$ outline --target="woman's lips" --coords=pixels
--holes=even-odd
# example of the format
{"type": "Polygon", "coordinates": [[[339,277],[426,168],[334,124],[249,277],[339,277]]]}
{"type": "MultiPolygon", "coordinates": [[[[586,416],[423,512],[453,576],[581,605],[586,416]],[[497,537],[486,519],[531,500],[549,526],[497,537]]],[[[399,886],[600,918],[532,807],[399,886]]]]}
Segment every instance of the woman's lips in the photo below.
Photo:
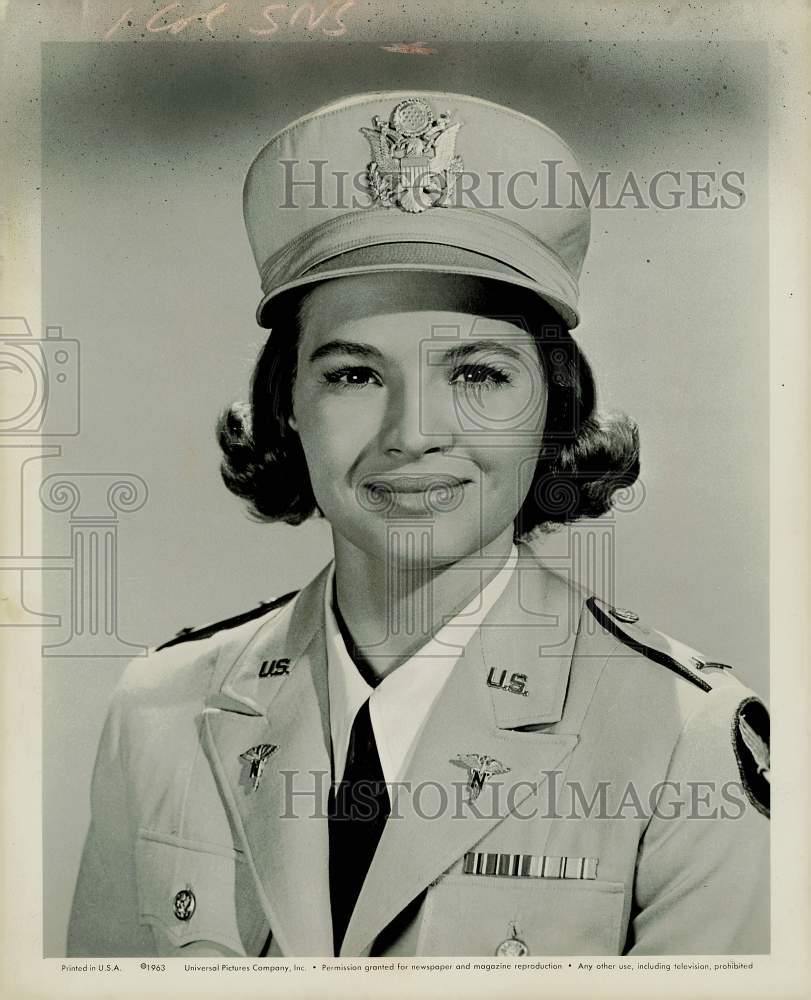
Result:
{"type": "Polygon", "coordinates": [[[447,513],[458,507],[462,501],[466,487],[472,485],[472,480],[444,475],[404,475],[398,476],[389,475],[367,479],[364,485],[370,504],[370,509],[382,512],[397,510],[423,516],[447,513]]]}
{"type": "Polygon", "coordinates": [[[364,487],[371,491],[382,491],[400,494],[419,494],[437,490],[453,490],[470,483],[472,481],[452,476],[403,475],[395,476],[390,475],[367,480],[364,487]]]}

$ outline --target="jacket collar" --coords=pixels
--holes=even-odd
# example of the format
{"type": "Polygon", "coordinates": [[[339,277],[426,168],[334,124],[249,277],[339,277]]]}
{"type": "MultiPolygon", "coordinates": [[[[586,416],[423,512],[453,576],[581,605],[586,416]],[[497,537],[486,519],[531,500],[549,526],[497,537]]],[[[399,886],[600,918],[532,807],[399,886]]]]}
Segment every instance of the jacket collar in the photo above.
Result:
{"type": "Polygon", "coordinates": [[[506,589],[481,628],[481,652],[486,672],[486,684],[497,726],[504,729],[559,722],[562,718],[573,652],[581,616],[582,600],[577,591],[555,574],[541,566],[530,548],[523,543],[519,548],[518,565],[506,589]]]}
{"type": "MultiPolygon", "coordinates": [[[[497,724],[504,728],[556,723],[562,718],[573,649],[576,639],[582,607],[582,596],[559,576],[541,566],[529,546],[520,543],[518,563],[508,584],[481,627],[481,653],[484,662],[486,682],[497,724]],[[525,675],[521,697],[515,697],[525,675]]],[[[249,714],[264,715],[304,650],[324,627],[324,596],[331,569],[327,565],[291,602],[269,618],[237,652],[218,665],[217,672],[222,678],[218,694],[208,701],[211,705],[249,714]],[[279,674],[275,684],[260,676],[261,663],[276,661],[288,660],[287,674],[279,674]]],[[[319,657],[319,666],[326,670],[326,662],[319,657]]]]}
{"type": "Polygon", "coordinates": [[[232,644],[225,647],[215,670],[215,688],[219,688],[209,699],[209,705],[246,714],[264,715],[272,701],[281,690],[286,679],[293,676],[295,665],[318,633],[323,631],[324,590],[329,574],[328,564],[317,575],[293,600],[271,615],[235,650],[232,644]],[[267,665],[263,676],[262,664],[267,665]]]}
{"type": "MultiPolygon", "coordinates": [[[[548,726],[562,719],[580,605],[564,582],[540,566],[527,546],[519,546],[519,562],[508,585],[457,664],[427,720],[404,779],[408,790],[397,798],[398,816],[388,822],[344,938],[343,955],[359,955],[403,908],[543,782],[542,773],[554,770],[576,745],[577,735],[519,731],[517,727],[548,726]],[[463,761],[470,754],[488,755],[510,770],[488,779],[473,811],[468,803],[470,776],[463,761]],[[432,786],[448,804],[429,822],[437,805],[428,802],[432,786]]],[[[332,955],[332,933],[329,898],[327,805],[331,771],[330,730],[323,615],[326,568],[289,604],[264,623],[234,656],[232,651],[216,669],[221,679],[203,715],[202,740],[254,874],[259,896],[282,954],[332,955]],[[262,744],[275,747],[255,788],[241,754],[262,744]],[[261,666],[275,661],[281,672],[273,674],[261,666]]]]}

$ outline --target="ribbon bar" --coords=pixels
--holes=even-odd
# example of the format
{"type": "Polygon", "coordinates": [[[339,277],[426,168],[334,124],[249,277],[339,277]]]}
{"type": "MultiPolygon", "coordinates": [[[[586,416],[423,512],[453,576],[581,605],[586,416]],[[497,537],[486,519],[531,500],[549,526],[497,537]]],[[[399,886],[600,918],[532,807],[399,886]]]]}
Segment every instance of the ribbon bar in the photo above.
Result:
{"type": "Polygon", "coordinates": [[[586,857],[560,857],[490,852],[469,852],[465,854],[463,870],[464,874],[525,878],[569,879],[573,880],[596,879],[598,859],[586,857]]]}

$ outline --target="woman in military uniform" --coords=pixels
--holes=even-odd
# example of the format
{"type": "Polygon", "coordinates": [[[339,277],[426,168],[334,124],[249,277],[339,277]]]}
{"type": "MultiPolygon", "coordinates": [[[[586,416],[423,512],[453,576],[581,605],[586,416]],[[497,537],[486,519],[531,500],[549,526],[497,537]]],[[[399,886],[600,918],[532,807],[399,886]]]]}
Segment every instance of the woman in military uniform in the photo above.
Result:
{"type": "Polygon", "coordinates": [[[722,666],[574,587],[539,563],[525,540],[538,530],[602,514],[639,473],[637,429],[626,418],[600,419],[591,371],[570,332],[578,323],[578,281],[590,231],[587,207],[530,207],[508,182],[550,160],[578,169],[567,145],[544,125],[506,108],[462,95],[377,93],[348,98],[296,121],[271,139],[250,168],[245,188],[245,219],[264,290],[257,317],[271,332],[254,371],[250,402],[233,406],[220,424],[224,483],[261,518],[295,524],[323,515],[331,526],[335,558],[303,591],[168,642],[124,673],[104,728],[93,781],[92,816],[68,936],[74,955],[473,955],[743,953],[768,951],[768,715],[762,703],[722,666]],[[465,196],[485,174],[506,179],[499,198],[471,203],[465,196]],[[348,195],[346,177],[361,180],[348,195]]]}

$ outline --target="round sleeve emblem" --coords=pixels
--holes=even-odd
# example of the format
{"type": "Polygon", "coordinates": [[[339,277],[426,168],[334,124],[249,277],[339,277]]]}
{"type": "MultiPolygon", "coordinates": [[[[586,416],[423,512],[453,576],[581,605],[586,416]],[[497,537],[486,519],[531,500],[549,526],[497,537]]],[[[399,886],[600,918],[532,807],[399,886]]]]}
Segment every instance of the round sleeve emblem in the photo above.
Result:
{"type": "Polygon", "coordinates": [[[196,907],[196,899],[194,893],[191,889],[187,888],[177,892],[174,898],[173,905],[174,914],[177,919],[181,921],[188,921],[194,914],[196,907]]]}
{"type": "Polygon", "coordinates": [[[737,709],[733,727],[733,746],[739,769],[742,785],[751,804],[766,817],[770,816],[770,722],[768,709],[757,697],[748,697],[741,702],[737,709]]]}

